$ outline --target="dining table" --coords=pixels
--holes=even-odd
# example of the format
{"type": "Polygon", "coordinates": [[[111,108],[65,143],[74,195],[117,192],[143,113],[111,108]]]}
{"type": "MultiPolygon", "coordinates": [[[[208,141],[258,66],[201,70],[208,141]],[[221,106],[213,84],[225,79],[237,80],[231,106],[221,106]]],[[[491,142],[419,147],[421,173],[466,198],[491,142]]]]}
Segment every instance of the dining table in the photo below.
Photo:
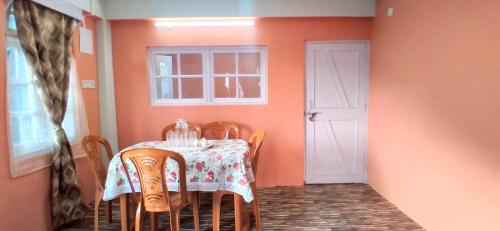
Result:
{"type": "MultiPolygon", "coordinates": [[[[244,207],[244,202],[250,203],[253,199],[253,196],[250,184],[255,181],[252,169],[249,144],[245,140],[239,139],[226,139],[222,140],[209,140],[207,147],[182,147],[172,146],[168,141],[147,141],[135,144],[122,150],[111,159],[109,165],[105,185],[103,200],[108,201],[116,198],[120,198],[120,207],[121,231],[127,231],[129,223],[127,199],[132,190],[125,171],[128,171],[135,192],[140,192],[140,184],[138,172],[129,158],[124,166],[121,161],[120,154],[129,150],[143,148],[151,148],[167,150],[176,152],[180,154],[184,157],[186,164],[186,185],[188,191],[212,192],[220,190],[234,192],[235,226],[236,230],[249,230],[249,216],[244,207]]],[[[179,191],[179,178],[177,162],[169,159],[165,168],[165,182],[169,191],[179,191]]]]}

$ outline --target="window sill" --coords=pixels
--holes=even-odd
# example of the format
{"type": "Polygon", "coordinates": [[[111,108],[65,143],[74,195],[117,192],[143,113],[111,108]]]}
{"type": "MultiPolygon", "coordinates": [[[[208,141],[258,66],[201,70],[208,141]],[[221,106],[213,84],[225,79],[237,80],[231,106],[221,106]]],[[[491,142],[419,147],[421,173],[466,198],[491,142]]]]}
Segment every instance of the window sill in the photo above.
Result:
{"type": "MultiPolygon", "coordinates": [[[[21,157],[16,159],[11,159],[11,177],[14,178],[30,174],[49,167],[52,165],[52,152],[47,152],[47,153],[21,157]]],[[[78,142],[72,142],[71,144],[73,152],[73,156],[74,160],[76,160],[86,156],[83,150],[78,142]]]]}

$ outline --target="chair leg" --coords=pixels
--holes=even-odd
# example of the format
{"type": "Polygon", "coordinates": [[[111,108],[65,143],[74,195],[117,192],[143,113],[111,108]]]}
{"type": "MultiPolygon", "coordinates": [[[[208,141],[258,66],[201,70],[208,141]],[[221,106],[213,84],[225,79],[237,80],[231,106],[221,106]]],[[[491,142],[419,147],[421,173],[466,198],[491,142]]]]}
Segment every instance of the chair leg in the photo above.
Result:
{"type": "Polygon", "coordinates": [[[193,213],[194,221],[195,231],[199,231],[200,230],[199,221],[199,192],[193,192],[192,195],[192,201],[193,213]]]}
{"type": "Polygon", "coordinates": [[[112,200],[111,200],[107,202],[106,205],[105,210],[106,208],[105,214],[106,212],[106,218],[108,223],[112,223],[112,200]]]}
{"type": "Polygon", "coordinates": [[[158,218],[157,214],[153,212],[149,212],[150,226],[151,231],[157,231],[158,229],[158,218]]]}
{"type": "MultiPolygon", "coordinates": [[[[136,212],[141,204],[141,202],[136,200],[138,196],[140,199],[140,194],[136,194],[138,193],[134,194],[127,194],[127,200],[126,204],[127,204],[126,210],[127,215],[129,213],[129,209],[132,214],[136,213],[136,212]]],[[[135,230],[135,221],[129,229],[130,230],[135,230]]],[[[128,216],[127,217],[127,223],[128,221],[128,216]]]]}
{"type": "Polygon", "coordinates": [[[179,222],[180,222],[179,218],[179,214],[178,210],[173,210],[171,211],[170,212],[170,225],[171,231],[178,231],[179,229],[179,222]]]}
{"type": "Polygon", "coordinates": [[[120,230],[123,231],[128,231],[132,229],[129,229],[135,226],[131,225],[133,226],[129,226],[129,202],[128,202],[130,198],[128,194],[122,194],[119,199],[120,201],[120,230]]]}
{"type": "Polygon", "coordinates": [[[251,185],[252,193],[254,197],[254,199],[252,202],[252,207],[253,215],[255,219],[256,225],[256,230],[259,231],[261,230],[261,220],[258,196],[257,197],[256,185],[254,181],[251,185]]]}
{"type": "Polygon", "coordinates": [[[97,231],[99,230],[99,224],[98,220],[99,214],[99,207],[101,199],[100,200],[99,194],[98,196],[96,191],[96,194],[94,204],[94,230],[97,231]]]}
{"type": "Polygon", "coordinates": [[[234,221],[235,225],[235,230],[238,231],[247,231],[250,226],[249,222],[249,217],[245,210],[243,203],[243,200],[241,196],[237,194],[232,194],[232,196],[234,200],[234,213],[235,217],[234,221]]]}
{"type": "Polygon", "coordinates": [[[130,196],[129,196],[132,206],[129,206],[131,210],[132,213],[137,210],[138,203],[135,198],[140,198],[140,194],[130,194],[130,196]]]}
{"type": "Polygon", "coordinates": [[[139,202],[138,205],[135,218],[135,231],[142,231],[143,229],[143,225],[142,221],[143,219],[142,202],[139,202]]]}
{"type": "Polygon", "coordinates": [[[219,231],[220,229],[220,214],[221,202],[223,194],[222,192],[217,191],[212,193],[212,212],[213,216],[212,221],[213,227],[213,231],[219,231]]]}

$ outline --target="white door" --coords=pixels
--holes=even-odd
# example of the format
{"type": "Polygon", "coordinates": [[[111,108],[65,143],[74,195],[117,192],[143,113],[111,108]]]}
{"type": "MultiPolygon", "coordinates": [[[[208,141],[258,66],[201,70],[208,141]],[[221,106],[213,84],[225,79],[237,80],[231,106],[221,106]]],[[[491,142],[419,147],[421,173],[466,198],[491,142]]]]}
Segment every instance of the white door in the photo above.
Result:
{"type": "Polygon", "coordinates": [[[306,47],[306,110],[305,114],[306,128],[306,183],[359,183],[366,182],[366,151],[368,66],[368,42],[307,42],[306,47]]]}

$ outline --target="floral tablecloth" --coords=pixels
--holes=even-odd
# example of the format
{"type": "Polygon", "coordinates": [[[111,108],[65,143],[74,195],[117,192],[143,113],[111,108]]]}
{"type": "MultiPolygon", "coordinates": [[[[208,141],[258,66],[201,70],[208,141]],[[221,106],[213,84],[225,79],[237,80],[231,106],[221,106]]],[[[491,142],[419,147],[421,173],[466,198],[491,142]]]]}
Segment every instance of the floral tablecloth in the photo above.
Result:
{"type": "MultiPolygon", "coordinates": [[[[247,141],[239,140],[230,140],[210,141],[213,146],[209,148],[181,148],[169,147],[165,141],[152,141],[144,142],[134,145],[122,150],[120,153],[131,149],[142,148],[155,148],[173,151],[180,153],[184,158],[186,162],[186,178],[188,191],[211,191],[223,190],[230,191],[241,195],[246,202],[252,201],[253,197],[250,185],[254,178],[251,166],[250,153],[250,149],[247,141]]],[[[116,154],[110,162],[105,187],[103,200],[110,200],[117,197],[121,194],[132,192],[123,166],[120,159],[120,155],[116,154]]],[[[179,191],[178,176],[178,167],[177,162],[169,160],[166,168],[167,186],[170,191],[179,191]]],[[[127,160],[126,165],[136,192],[140,192],[140,186],[137,172],[131,160],[127,160]]]]}

